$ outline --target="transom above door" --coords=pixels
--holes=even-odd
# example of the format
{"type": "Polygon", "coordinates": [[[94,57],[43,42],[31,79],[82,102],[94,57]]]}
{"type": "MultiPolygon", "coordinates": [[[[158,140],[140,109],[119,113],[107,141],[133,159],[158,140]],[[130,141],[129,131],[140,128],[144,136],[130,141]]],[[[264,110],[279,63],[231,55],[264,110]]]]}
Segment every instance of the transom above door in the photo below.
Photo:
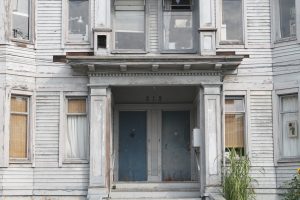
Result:
{"type": "Polygon", "coordinates": [[[191,142],[190,138],[193,114],[190,105],[137,105],[134,110],[134,105],[128,106],[116,106],[114,119],[115,123],[114,127],[115,131],[114,138],[114,150],[115,154],[114,163],[114,181],[147,181],[151,182],[170,181],[191,181],[196,179],[197,175],[195,164],[194,153],[191,149],[191,142]]]}

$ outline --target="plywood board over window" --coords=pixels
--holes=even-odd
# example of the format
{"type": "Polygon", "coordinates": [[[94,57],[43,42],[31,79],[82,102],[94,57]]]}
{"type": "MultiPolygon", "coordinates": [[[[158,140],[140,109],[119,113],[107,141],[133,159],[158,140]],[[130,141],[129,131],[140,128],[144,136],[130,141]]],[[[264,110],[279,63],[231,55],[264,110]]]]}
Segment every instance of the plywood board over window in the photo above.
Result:
{"type": "Polygon", "coordinates": [[[245,137],[245,113],[244,98],[242,97],[226,97],[225,102],[225,147],[227,150],[230,149],[234,149],[240,151],[241,153],[244,152],[245,143],[244,145],[245,137]]]}
{"type": "Polygon", "coordinates": [[[29,122],[29,99],[28,97],[20,96],[12,96],[11,99],[11,105],[10,126],[9,155],[10,159],[14,160],[15,159],[28,159],[28,144],[29,122]]]}

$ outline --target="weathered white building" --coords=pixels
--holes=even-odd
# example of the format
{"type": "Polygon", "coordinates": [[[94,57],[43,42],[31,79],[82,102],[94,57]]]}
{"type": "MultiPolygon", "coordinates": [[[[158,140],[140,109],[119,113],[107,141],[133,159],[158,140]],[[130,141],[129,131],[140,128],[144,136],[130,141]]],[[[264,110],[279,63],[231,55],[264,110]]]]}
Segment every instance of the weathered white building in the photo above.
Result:
{"type": "Polygon", "coordinates": [[[271,200],[279,199],[283,182],[290,179],[300,163],[299,107],[300,65],[300,0],[0,0],[0,191],[0,199],[132,199],[137,198],[176,199],[214,199],[213,194],[221,192],[222,168],[227,152],[226,148],[233,148],[242,153],[249,155],[252,163],[251,174],[257,181],[255,185],[257,199],[271,200]]]}

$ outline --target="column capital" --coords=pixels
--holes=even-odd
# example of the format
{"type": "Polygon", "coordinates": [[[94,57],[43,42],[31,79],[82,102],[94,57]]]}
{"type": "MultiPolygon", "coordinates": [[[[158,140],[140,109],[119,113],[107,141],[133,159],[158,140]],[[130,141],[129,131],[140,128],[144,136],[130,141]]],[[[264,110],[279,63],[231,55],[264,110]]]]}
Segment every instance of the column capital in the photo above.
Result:
{"type": "Polygon", "coordinates": [[[222,84],[221,83],[219,84],[203,84],[202,86],[204,90],[204,95],[220,95],[221,93],[221,88],[222,84]]]}
{"type": "Polygon", "coordinates": [[[90,95],[93,96],[107,96],[109,87],[107,86],[90,86],[90,95]]]}

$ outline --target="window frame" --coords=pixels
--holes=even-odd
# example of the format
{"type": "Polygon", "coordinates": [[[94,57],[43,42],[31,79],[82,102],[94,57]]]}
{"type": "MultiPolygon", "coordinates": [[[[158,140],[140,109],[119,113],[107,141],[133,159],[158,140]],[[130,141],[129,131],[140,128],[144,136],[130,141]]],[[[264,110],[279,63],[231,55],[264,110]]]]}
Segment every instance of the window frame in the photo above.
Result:
{"type": "Polygon", "coordinates": [[[271,24],[272,28],[271,29],[273,33],[271,34],[273,43],[276,46],[274,47],[283,45],[281,44],[292,43],[296,43],[294,42],[300,43],[300,24],[299,26],[300,18],[300,2],[299,0],[295,0],[295,9],[296,31],[296,35],[294,36],[283,38],[277,38],[277,32],[280,31],[280,9],[279,0],[274,0],[272,4],[271,3],[272,9],[271,8],[272,15],[271,13],[272,18],[272,22],[271,24]]]}
{"type": "Polygon", "coordinates": [[[247,108],[246,95],[242,94],[237,94],[239,93],[233,94],[235,93],[229,93],[231,94],[226,93],[224,96],[224,135],[223,133],[224,139],[224,145],[223,149],[224,153],[225,156],[227,152],[226,148],[226,124],[225,117],[226,119],[226,114],[243,114],[244,118],[243,136],[243,140],[244,146],[242,152],[243,154],[241,155],[245,155],[248,154],[249,150],[249,147],[247,135],[247,125],[248,127],[247,120],[247,108]],[[227,112],[226,109],[226,99],[241,100],[243,101],[243,110],[241,111],[234,111],[236,112],[231,111],[227,112]]]}
{"type": "Polygon", "coordinates": [[[61,97],[61,102],[64,106],[63,107],[63,112],[61,117],[63,122],[64,126],[61,126],[60,131],[61,132],[59,141],[60,155],[59,164],[60,168],[63,164],[87,164],[89,163],[90,151],[89,153],[90,145],[90,138],[89,117],[89,99],[86,93],[70,94],[68,93],[63,96],[62,94],[61,97]],[[86,159],[74,158],[66,158],[66,152],[65,145],[66,139],[65,139],[68,133],[68,116],[70,115],[77,115],[86,116],[87,126],[87,152],[86,159]],[[85,99],[86,105],[86,111],[83,115],[82,113],[70,114],[68,112],[68,103],[70,99],[76,99],[74,100],[81,99],[85,99]]]}
{"type": "Polygon", "coordinates": [[[137,11],[135,10],[116,10],[116,6],[115,4],[116,0],[113,0],[112,3],[111,7],[112,9],[112,28],[113,26],[112,33],[112,49],[111,53],[114,54],[122,53],[131,54],[146,54],[148,50],[148,21],[147,12],[147,0],[143,0],[144,2],[144,11],[143,9],[144,15],[144,28],[145,48],[143,49],[117,49],[116,46],[116,12],[128,11],[137,11]]]}
{"type": "Polygon", "coordinates": [[[92,27],[93,21],[92,17],[94,13],[93,12],[93,4],[91,0],[87,0],[88,2],[88,18],[89,16],[88,23],[88,31],[87,35],[88,39],[86,40],[70,40],[69,37],[69,1],[71,0],[65,0],[67,1],[63,1],[62,11],[64,15],[63,14],[62,21],[62,47],[68,46],[73,47],[74,45],[82,48],[83,45],[89,47],[91,47],[92,43],[93,35],[92,27]]]}
{"type": "Polygon", "coordinates": [[[247,28],[246,24],[247,20],[247,16],[245,12],[247,10],[245,0],[241,0],[242,6],[242,35],[242,41],[236,40],[222,40],[221,37],[222,33],[223,17],[223,0],[217,0],[216,9],[217,10],[216,15],[217,19],[217,24],[218,30],[216,34],[216,41],[217,39],[216,47],[219,48],[245,48],[247,44],[247,28]]]}
{"type": "Polygon", "coordinates": [[[274,151],[275,157],[274,155],[277,164],[284,163],[300,162],[300,156],[294,157],[287,157],[282,155],[283,148],[283,144],[282,135],[283,134],[282,129],[283,128],[282,123],[282,115],[281,110],[282,106],[282,102],[281,98],[286,96],[297,95],[298,101],[298,117],[297,121],[298,129],[298,133],[299,135],[300,109],[300,99],[299,88],[290,88],[286,89],[280,89],[273,92],[274,106],[275,106],[273,114],[274,118],[273,122],[274,132],[274,151]]]}
{"type": "Polygon", "coordinates": [[[5,155],[4,162],[5,162],[4,166],[7,166],[17,164],[26,164],[25,167],[28,164],[31,164],[27,167],[34,167],[35,165],[34,159],[35,157],[35,153],[34,149],[35,143],[35,112],[35,96],[34,92],[28,91],[14,90],[10,90],[12,91],[8,91],[8,105],[7,103],[8,108],[8,112],[7,116],[8,120],[8,124],[6,128],[5,129],[5,139],[3,140],[7,141],[5,147],[5,155]],[[25,97],[29,99],[28,100],[27,105],[28,103],[28,125],[27,130],[28,128],[27,135],[27,158],[25,159],[10,159],[9,151],[10,147],[9,148],[10,132],[11,110],[11,98],[15,96],[25,97]]]}
{"type": "Polygon", "coordinates": [[[189,9],[184,9],[180,10],[180,9],[172,11],[173,10],[167,10],[164,8],[164,4],[165,0],[162,0],[159,8],[161,12],[159,12],[159,22],[161,22],[161,25],[159,25],[159,30],[158,28],[159,34],[159,41],[160,53],[164,54],[168,54],[183,53],[183,54],[188,53],[197,53],[198,44],[197,43],[198,39],[197,34],[198,28],[197,30],[196,25],[198,21],[196,17],[196,10],[195,1],[197,0],[191,0],[191,8],[189,9]],[[180,48],[179,50],[173,49],[166,49],[164,48],[165,44],[164,37],[164,13],[167,12],[191,12],[192,16],[192,34],[193,48],[189,49],[181,50],[180,48]]]}
{"type": "Polygon", "coordinates": [[[10,32],[9,36],[11,41],[14,42],[30,44],[32,44],[34,43],[35,33],[35,16],[36,16],[35,12],[36,12],[35,8],[35,4],[36,0],[29,0],[29,10],[28,12],[29,16],[28,23],[29,21],[28,29],[29,35],[29,39],[23,39],[15,38],[13,35],[13,6],[11,6],[10,11],[10,17],[11,21],[10,28],[10,32]]]}

